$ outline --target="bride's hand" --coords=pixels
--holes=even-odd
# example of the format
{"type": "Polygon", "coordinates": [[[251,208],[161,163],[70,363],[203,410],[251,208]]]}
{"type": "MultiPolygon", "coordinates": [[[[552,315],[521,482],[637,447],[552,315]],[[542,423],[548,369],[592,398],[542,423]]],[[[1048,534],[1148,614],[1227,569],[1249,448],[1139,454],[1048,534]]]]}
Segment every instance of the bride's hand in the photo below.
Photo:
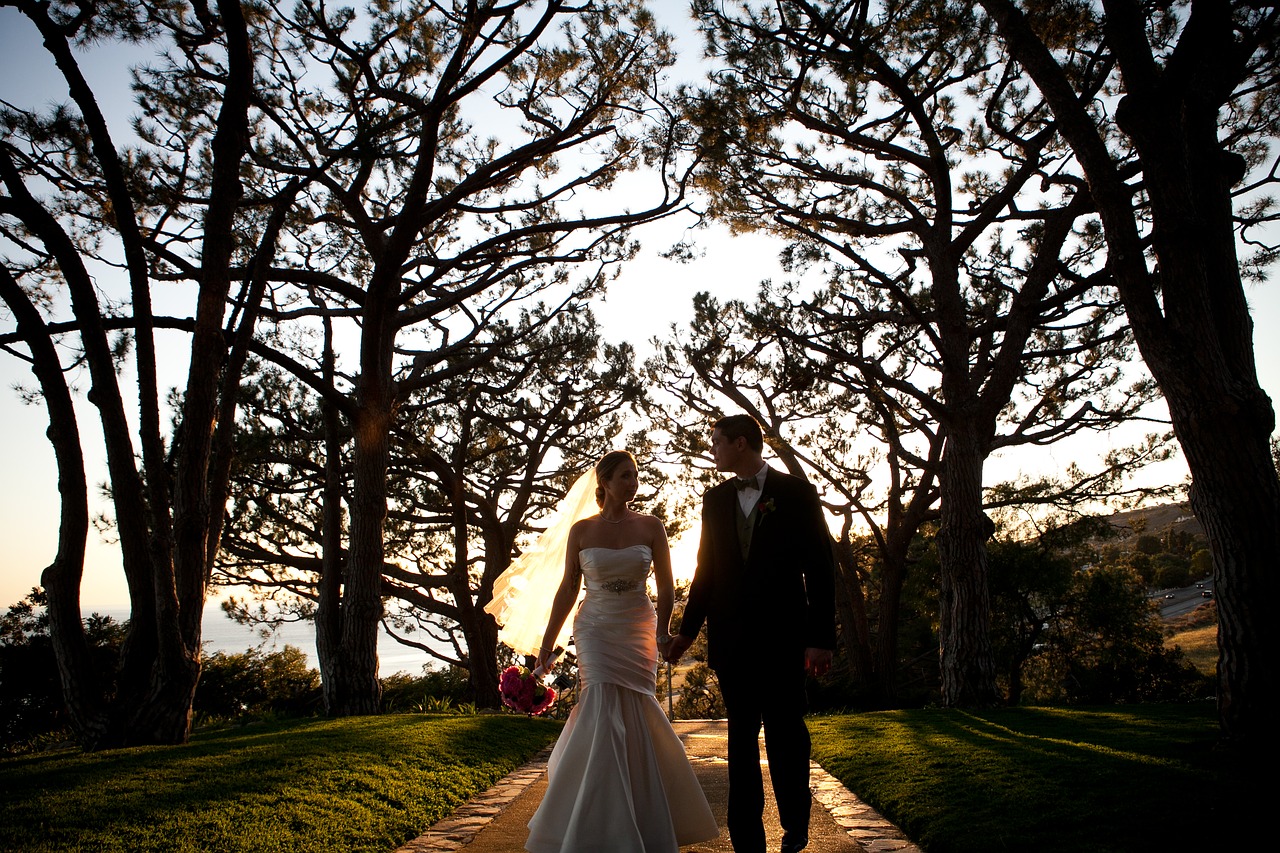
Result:
{"type": "Polygon", "coordinates": [[[553,663],[557,654],[555,650],[551,650],[544,647],[539,650],[535,663],[534,669],[546,672],[553,663]]]}

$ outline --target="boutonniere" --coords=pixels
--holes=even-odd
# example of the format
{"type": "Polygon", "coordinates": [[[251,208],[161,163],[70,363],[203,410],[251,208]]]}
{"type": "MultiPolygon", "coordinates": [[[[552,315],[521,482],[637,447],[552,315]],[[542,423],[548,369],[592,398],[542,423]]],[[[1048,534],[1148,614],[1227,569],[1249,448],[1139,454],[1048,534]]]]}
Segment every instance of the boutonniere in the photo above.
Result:
{"type": "Polygon", "coordinates": [[[758,521],[761,522],[770,514],[776,510],[776,505],[773,497],[764,498],[757,504],[758,521]]]}

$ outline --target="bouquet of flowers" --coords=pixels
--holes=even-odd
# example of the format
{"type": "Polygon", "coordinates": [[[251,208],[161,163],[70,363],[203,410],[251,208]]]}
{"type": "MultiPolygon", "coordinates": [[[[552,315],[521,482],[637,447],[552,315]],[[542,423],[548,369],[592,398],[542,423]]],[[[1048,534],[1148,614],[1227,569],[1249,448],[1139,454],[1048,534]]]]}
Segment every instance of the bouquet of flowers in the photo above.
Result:
{"type": "Polygon", "coordinates": [[[524,667],[512,665],[501,673],[499,684],[500,692],[504,705],[520,712],[532,715],[538,715],[546,711],[554,702],[556,695],[554,689],[542,683],[535,673],[524,667]]]}

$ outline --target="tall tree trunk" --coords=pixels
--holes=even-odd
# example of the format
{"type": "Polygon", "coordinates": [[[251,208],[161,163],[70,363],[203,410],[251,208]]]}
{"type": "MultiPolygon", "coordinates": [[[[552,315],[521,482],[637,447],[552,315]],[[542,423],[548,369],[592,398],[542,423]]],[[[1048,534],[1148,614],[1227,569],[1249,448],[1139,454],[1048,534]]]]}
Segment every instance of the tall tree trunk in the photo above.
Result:
{"type": "Polygon", "coordinates": [[[899,634],[901,622],[901,595],[906,576],[906,551],[892,546],[882,555],[880,597],[877,610],[878,622],[875,659],[878,698],[884,708],[897,707],[897,685],[899,644],[899,634]]]}
{"type": "MultiPolygon", "coordinates": [[[[447,585],[457,608],[457,620],[462,630],[467,649],[466,659],[471,691],[477,706],[485,708],[500,708],[502,704],[498,686],[497,651],[498,633],[496,620],[483,610],[484,602],[474,601],[470,571],[470,521],[466,483],[466,469],[470,458],[476,399],[468,398],[459,420],[459,435],[449,464],[446,482],[449,486],[452,511],[454,558],[447,585]]],[[[511,551],[511,540],[491,530],[487,530],[486,553],[509,555],[511,551]]]]}
{"type": "Polygon", "coordinates": [[[58,222],[31,196],[8,156],[0,152],[0,173],[9,192],[11,209],[55,257],[70,294],[72,311],[80,327],[81,339],[91,380],[87,399],[97,408],[101,422],[123,566],[131,603],[130,623],[117,676],[117,701],[105,711],[106,717],[99,739],[85,745],[89,748],[106,748],[126,744],[130,723],[148,689],[158,646],[153,563],[155,556],[147,525],[150,513],[141,477],[135,465],[134,447],[96,290],[76,246],[58,222]]]}
{"type": "Polygon", "coordinates": [[[849,661],[851,671],[856,687],[860,689],[876,689],[876,676],[863,582],[858,572],[854,549],[846,531],[835,545],[837,591],[836,604],[842,644],[849,661]]]}
{"type": "MultiPolygon", "coordinates": [[[[317,652],[322,678],[322,693],[326,714],[335,715],[339,704],[338,673],[342,667],[338,659],[342,645],[341,599],[344,558],[342,528],[342,503],[344,470],[342,460],[341,415],[335,402],[326,397],[321,400],[324,426],[325,454],[325,475],[323,493],[322,548],[321,571],[317,592],[316,633],[317,652]]],[[[335,378],[332,321],[327,316],[324,320],[325,338],[323,374],[326,385],[332,388],[335,378]]]]}
{"type": "Polygon", "coordinates": [[[55,453],[60,501],[60,520],[57,551],[54,560],[42,573],[41,582],[47,594],[50,630],[64,700],[73,731],[81,744],[93,743],[100,739],[104,698],[100,676],[93,668],[81,614],[80,589],[89,524],[88,488],[78,425],[70,391],[66,384],[58,354],[42,317],[8,270],[0,266],[0,294],[17,321],[17,330],[31,349],[32,370],[38,380],[49,417],[48,437],[55,453]]]}
{"type": "Polygon", "coordinates": [[[378,677],[377,638],[382,615],[381,582],[384,553],[383,530],[387,511],[386,478],[389,465],[391,412],[386,396],[379,393],[377,378],[362,377],[362,401],[356,415],[353,460],[353,490],[350,521],[350,545],[345,562],[340,624],[341,638],[339,650],[334,657],[334,703],[329,710],[332,715],[345,716],[378,713],[381,689],[378,677]]]}
{"type": "Polygon", "coordinates": [[[387,510],[387,475],[390,459],[390,436],[396,405],[392,367],[395,316],[388,297],[397,287],[376,272],[370,285],[361,342],[361,371],[358,381],[354,422],[352,497],[350,507],[350,543],[344,564],[339,650],[334,656],[334,704],[328,709],[331,714],[343,716],[378,713],[382,688],[378,679],[377,639],[382,616],[381,583],[385,553],[383,536],[387,510]]]}
{"type": "Polygon", "coordinates": [[[1264,422],[1259,416],[1229,415],[1222,399],[1195,401],[1203,411],[1192,413],[1171,401],[1175,427],[1192,473],[1191,503],[1205,531],[1213,558],[1213,572],[1218,621],[1218,699],[1221,724],[1227,738],[1247,741],[1274,736],[1274,701],[1280,690],[1277,681],[1274,629],[1269,609],[1277,599],[1276,559],[1280,552],[1280,495],[1268,446],[1258,438],[1264,422]]]}
{"type": "MultiPolygon", "coordinates": [[[[1280,490],[1268,443],[1276,422],[1272,402],[1258,384],[1253,348],[1253,328],[1236,257],[1230,187],[1243,176],[1243,161],[1223,149],[1217,139],[1217,108],[1209,110],[1179,94],[1176,102],[1128,96],[1119,116],[1138,144],[1153,211],[1153,241],[1164,312],[1163,322],[1133,323],[1138,344],[1169,405],[1171,421],[1192,475],[1191,503],[1205,530],[1214,563],[1215,593],[1219,618],[1218,695],[1221,725],[1229,739],[1268,735],[1278,688],[1277,656],[1264,611],[1278,594],[1275,563],[1280,550],[1280,490]]],[[[1121,292],[1151,287],[1148,281],[1126,282],[1121,292]]]]}
{"type": "MultiPolygon", "coordinates": [[[[189,740],[193,701],[201,670],[202,619],[211,566],[209,540],[215,512],[220,516],[224,508],[210,505],[211,478],[210,464],[220,409],[218,392],[222,382],[228,344],[222,325],[230,289],[230,267],[235,245],[234,228],[236,210],[243,196],[239,167],[248,144],[247,112],[252,81],[252,66],[246,27],[238,0],[219,0],[217,7],[228,50],[228,74],[212,145],[213,175],[203,229],[200,281],[180,428],[174,442],[171,551],[157,553],[154,562],[159,653],[145,702],[131,725],[130,741],[140,743],[185,743],[189,740]]],[[[163,546],[165,538],[159,515],[166,507],[153,508],[154,538],[163,546]]],[[[149,312],[138,317],[138,324],[150,324],[149,312]]],[[[148,465],[149,483],[160,475],[148,465]]],[[[149,339],[153,330],[143,329],[149,339]]]]}
{"type": "Polygon", "coordinates": [[[988,707],[998,704],[994,662],[990,640],[990,602],[987,579],[987,553],[985,543],[993,529],[983,511],[982,478],[985,442],[962,424],[948,431],[940,475],[940,526],[937,541],[941,574],[940,599],[940,663],[942,702],[946,707],[988,707]]]}
{"type": "Polygon", "coordinates": [[[499,676],[497,658],[498,631],[496,621],[479,607],[467,607],[467,614],[459,621],[468,650],[466,661],[469,673],[469,680],[475,704],[481,708],[500,708],[502,704],[498,686],[499,676]]]}
{"type": "MultiPolygon", "coordinates": [[[[1107,43],[1119,60],[1126,91],[1115,121],[1130,136],[1142,166],[1142,186],[1149,198],[1156,271],[1149,270],[1129,183],[1067,77],[1019,9],[1007,0],[982,0],[1011,51],[1037,83],[1082,166],[1105,230],[1109,267],[1122,296],[1138,347],[1169,405],[1172,423],[1193,477],[1192,504],[1206,532],[1213,558],[1219,625],[1218,691],[1220,726],[1227,740],[1263,742],[1274,736],[1270,710],[1278,689],[1276,644],[1262,633],[1263,612],[1276,598],[1275,556],[1280,552],[1280,488],[1267,445],[1275,423],[1274,407],[1257,382],[1250,320],[1236,253],[1231,189],[1244,175],[1244,161],[1219,143],[1219,114],[1234,90],[1243,83],[1252,44],[1236,43],[1235,3],[1194,2],[1172,58],[1162,66],[1153,63],[1145,39],[1143,8],[1131,0],[1105,2],[1107,43]]],[[[1261,45],[1275,37],[1269,20],[1256,35],[1261,45]]]]}

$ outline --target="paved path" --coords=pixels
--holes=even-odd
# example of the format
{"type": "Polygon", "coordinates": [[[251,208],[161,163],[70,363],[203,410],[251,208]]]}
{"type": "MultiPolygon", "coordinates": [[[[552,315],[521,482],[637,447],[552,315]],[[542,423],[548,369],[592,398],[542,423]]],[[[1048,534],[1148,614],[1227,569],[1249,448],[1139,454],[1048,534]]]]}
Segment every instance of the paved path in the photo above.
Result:
{"type": "MultiPolygon", "coordinates": [[[[550,748],[411,842],[400,848],[395,853],[439,853],[461,850],[465,853],[522,853],[529,820],[541,800],[546,786],[545,764],[550,748]]],[[[815,801],[806,853],[892,853],[920,853],[919,849],[896,828],[814,763],[810,777],[815,801]]],[[[682,848],[689,853],[732,853],[725,822],[727,802],[726,723],[722,720],[677,721],[673,724],[684,745],[722,832],[718,839],[682,848]]],[[[772,797],[768,796],[765,820],[770,850],[776,850],[782,838],[772,797]]],[[[766,765],[766,792],[769,787],[766,765]]]]}

